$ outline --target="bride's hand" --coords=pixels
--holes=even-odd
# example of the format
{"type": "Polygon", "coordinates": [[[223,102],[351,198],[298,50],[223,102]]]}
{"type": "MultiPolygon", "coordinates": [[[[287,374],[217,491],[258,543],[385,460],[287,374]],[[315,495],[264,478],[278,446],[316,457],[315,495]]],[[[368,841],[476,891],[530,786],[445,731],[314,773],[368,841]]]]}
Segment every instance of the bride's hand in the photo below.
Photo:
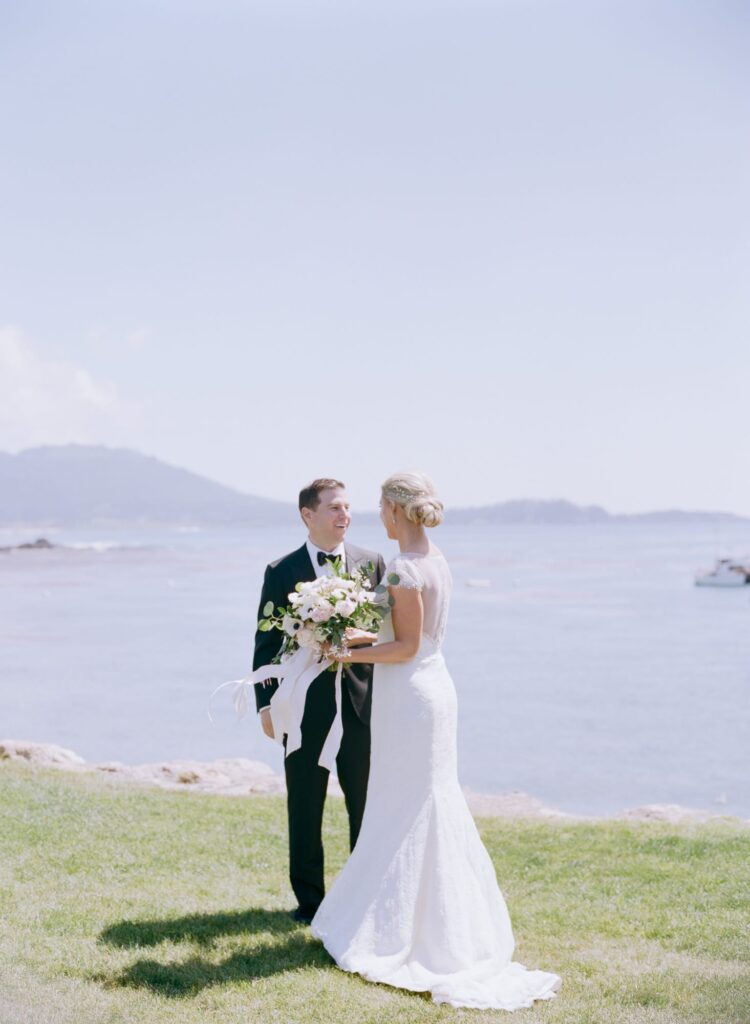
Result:
{"type": "Polygon", "coordinates": [[[332,648],[332,646],[329,640],[326,640],[319,643],[320,657],[332,660],[336,660],[336,656],[332,648]]]}
{"type": "Polygon", "coordinates": [[[345,638],[348,646],[352,647],[365,645],[374,643],[377,639],[377,634],[353,627],[348,627],[345,632],[345,638]]]}
{"type": "Polygon", "coordinates": [[[322,656],[334,662],[346,662],[352,659],[347,654],[343,654],[334,650],[329,641],[324,641],[320,646],[322,656]]]}

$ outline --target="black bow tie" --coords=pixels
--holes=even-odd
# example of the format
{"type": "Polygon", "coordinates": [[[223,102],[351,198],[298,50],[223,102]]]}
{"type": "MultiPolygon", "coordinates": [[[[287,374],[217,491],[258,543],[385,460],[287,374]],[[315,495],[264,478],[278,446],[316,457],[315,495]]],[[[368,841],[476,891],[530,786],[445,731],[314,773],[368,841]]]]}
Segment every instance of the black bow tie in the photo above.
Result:
{"type": "Polygon", "coordinates": [[[329,560],[333,561],[337,556],[321,551],[317,551],[317,561],[320,566],[324,566],[329,560]]]}

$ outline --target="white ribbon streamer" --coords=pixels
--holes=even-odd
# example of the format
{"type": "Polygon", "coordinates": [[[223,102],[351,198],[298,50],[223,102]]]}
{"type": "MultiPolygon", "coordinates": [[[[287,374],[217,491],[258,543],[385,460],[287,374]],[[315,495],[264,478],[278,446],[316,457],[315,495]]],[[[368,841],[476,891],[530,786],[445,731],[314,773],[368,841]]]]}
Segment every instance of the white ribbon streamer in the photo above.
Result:
{"type": "MultiPolygon", "coordinates": [[[[286,757],[301,747],[301,726],[307,693],[312,681],[334,662],[327,658],[320,660],[313,647],[301,647],[292,656],[282,663],[262,666],[244,678],[223,683],[214,690],[209,699],[209,718],[212,722],[210,710],[214,697],[225,688],[233,686],[232,701],[237,717],[242,718],[248,711],[248,692],[253,685],[274,678],[279,680],[279,687],[272,696],[269,708],[274,732],[274,739],[283,746],[283,735],[287,736],[286,757]]],[[[334,718],[317,763],[332,772],[343,734],[342,703],[342,663],[338,663],[334,684],[336,712],[334,718]]]]}

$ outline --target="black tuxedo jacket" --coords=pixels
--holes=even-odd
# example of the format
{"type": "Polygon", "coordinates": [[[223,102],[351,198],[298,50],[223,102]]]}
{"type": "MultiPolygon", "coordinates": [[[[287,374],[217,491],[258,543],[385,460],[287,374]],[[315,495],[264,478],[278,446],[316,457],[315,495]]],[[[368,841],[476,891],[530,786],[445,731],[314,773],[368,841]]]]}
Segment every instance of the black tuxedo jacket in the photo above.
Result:
{"type": "MultiPolygon", "coordinates": [[[[313,581],[317,574],[304,543],[300,548],[269,564],[266,568],[259,605],[258,620],[263,618],[263,608],[268,601],[273,602],[275,608],[288,606],[288,595],[293,592],[298,582],[313,581]]],[[[352,704],[358,716],[365,723],[369,725],[373,666],[364,664],[344,665],[343,679],[351,698],[352,704]]],[[[381,555],[345,543],[346,567],[348,572],[372,562],[375,567],[370,576],[373,587],[379,583],[385,573],[385,564],[381,555]]],[[[253,666],[254,670],[271,662],[280,649],[283,638],[279,629],[265,632],[256,630],[253,666]]],[[[266,683],[255,684],[255,692],[258,711],[270,705],[271,698],[279,684],[275,679],[266,683]]]]}

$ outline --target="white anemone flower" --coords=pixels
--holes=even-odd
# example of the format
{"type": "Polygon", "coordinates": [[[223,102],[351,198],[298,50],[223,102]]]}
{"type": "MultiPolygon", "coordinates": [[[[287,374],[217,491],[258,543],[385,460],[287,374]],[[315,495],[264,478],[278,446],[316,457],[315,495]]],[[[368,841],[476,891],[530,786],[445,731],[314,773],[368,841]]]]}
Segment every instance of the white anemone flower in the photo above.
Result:
{"type": "Polygon", "coordinates": [[[284,616],[282,623],[282,630],[290,636],[294,637],[302,627],[302,622],[297,618],[288,614],[284,616]]]}

